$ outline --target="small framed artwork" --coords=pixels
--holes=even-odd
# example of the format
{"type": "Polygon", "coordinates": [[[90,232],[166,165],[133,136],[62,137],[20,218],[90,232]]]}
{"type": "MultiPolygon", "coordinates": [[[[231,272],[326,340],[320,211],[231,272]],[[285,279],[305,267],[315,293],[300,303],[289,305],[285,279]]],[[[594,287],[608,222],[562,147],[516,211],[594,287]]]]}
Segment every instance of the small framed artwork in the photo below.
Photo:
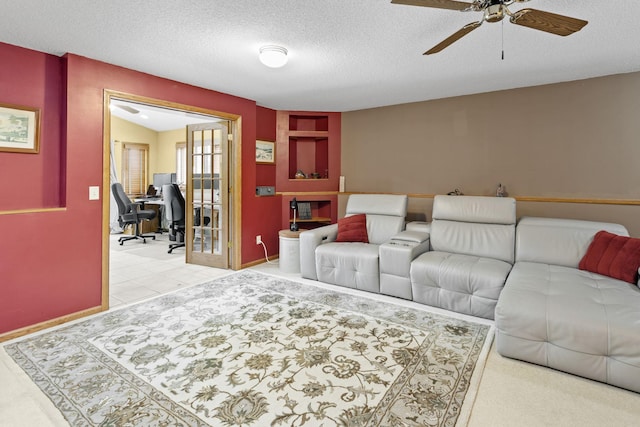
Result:
{"type": "Polygon", "coordinates": [[[263,164],[275,164],[275,142],[256,140],[256,163],[263,164]]]}
{"type": "Polygon", "coordinates": [[[39,153],[39,109],[28,107],[0,103],[0,152],[35,153],[39,153]]]}
{"type": "Polygon", "coordinates": [[[299,219],[302,220],[311,220],[312,218],[311,203],[309,202],[297,202],[299,215],[299,219]]]}

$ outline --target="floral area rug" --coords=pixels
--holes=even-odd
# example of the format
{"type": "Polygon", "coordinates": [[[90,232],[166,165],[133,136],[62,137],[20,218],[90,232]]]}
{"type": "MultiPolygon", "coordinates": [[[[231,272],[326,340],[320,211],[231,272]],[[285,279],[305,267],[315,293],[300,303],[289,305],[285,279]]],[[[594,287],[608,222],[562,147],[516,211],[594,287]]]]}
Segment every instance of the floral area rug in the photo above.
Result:
{"type": "Polygon", "coordinates": [[[476,363],[491,337],[491,327],[366,298],[311,286],[252,271],[243,271],[191,288],[91,318],[75,324],[6,345],[6,352],[25,370],[73,426],[414,426],[454,426],[458,420],[476,363]]]}

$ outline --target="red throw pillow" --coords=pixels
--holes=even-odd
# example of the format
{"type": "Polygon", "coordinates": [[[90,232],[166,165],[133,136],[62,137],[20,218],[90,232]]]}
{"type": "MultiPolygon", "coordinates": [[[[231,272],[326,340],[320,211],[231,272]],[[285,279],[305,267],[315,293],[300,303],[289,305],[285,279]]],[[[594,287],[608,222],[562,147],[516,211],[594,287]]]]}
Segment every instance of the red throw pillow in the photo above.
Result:
{"type": "Polygon", "coordinates": [[[338,233],[336,242],[358,242],[369,243],[366,225],[366,214],[357,214],[338,220],[338,233]]]}
{"type": "Polygon", "coordinates": [[[599,231],[595,236],[586,253],[578,265],[580,269],[622,280],[633,284],[637,283],[638,269],[640,266],[640,239],[616,235],[605,231],[599,231]]]}

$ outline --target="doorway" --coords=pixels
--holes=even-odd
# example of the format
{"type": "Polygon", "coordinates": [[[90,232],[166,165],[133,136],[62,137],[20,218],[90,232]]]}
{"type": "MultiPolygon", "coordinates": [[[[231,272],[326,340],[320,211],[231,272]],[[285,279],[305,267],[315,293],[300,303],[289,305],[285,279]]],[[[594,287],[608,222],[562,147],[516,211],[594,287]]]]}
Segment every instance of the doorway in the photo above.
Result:
{"type": "MultiPolygon", "coordinates": [[[[203,228],[203,223],[196,225],[193,209],[187,209],[186,238],[187,246],[183,252],[173,253],[187,263],[194,263],[228,269],[238,269],[240,264],[240,228],[239,217],[233,214],[236,201],[240,199],[240,172],[232,166],[240,163],[240,116],[210,110],[112,91],[105,91],[104,106],[103,207],[103,255],[102,293],[103,309],[108,309],[109,293],[109,257],[111,241],[110,226],[113,218],[111,210],[110,171],[112,149],[112,117],[120,117],[144,127],[149,115],[146,110],[151,109],[168,117],[182,123],[181,141],[187,141],[186,125],[190,123],[212,123],[215,130],[212,134],[218,142],[224,140],[224,156],[222,150],[215,154],[220,158],[210,165],[216,168],[216,198],[198,206],[208,212],[212,218],[214,210],[216,221],[203,228]],[[194,236],[196,232],[200,233],[198,237],[204,237],[214,244],[208,246],[218,249],[211,255],[217,255],[216,262],[186,255],[196,247],[194,236]],[[224,179],[220,176],[220,172],[224,172],[224,179]],[[223,246],[226,250],[222,253],[223,246]]],[[[186,175],[179,184],[186,198],[192,201],[185,206],[193,206],[194,182],[192,165],[185,165],[182,172],[186,175]]],[[[190,156],[184,156],[182,160],[188,160],[190,156]]],[[[152,173],[148,178],[150,186],[152,173]]],[[[203,247],[206,240],[200,240],[203,247]]],[[[113,119],[114,123],[120,119],[113,119]]],[[[215,156],[211,152],[213,161],[215,156]]],[[[139,242],[130,242],[135,245],[139,242]]]]}

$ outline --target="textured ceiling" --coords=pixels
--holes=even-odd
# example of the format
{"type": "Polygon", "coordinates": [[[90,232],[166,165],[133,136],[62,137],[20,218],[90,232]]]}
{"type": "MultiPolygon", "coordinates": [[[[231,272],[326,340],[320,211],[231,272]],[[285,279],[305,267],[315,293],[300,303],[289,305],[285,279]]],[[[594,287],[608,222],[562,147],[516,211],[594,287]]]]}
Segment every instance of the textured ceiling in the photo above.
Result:
{"type": "Polygon", "coordinates": [[[504,22],[484,25],[440,53],[426,57],[421,54],[466,24],[480,19],[481,14],[392,4],[387,0],[165,0],[143,1],[119,0],[0,0],[3,19],[0,28],[0,41],[58,55],[72,53],[152,74],[254,100],[260,105],[276,109],[328,111],[346,111],[636,71],[640,71],[640,0],[620,0],[612,2],[600,0],[538,0],[511,5],[512,12],[527,7],[584,19],[590,22],[583,30],[568,37],[561,37],[504,22]],[[289,49],[289,63],[281,69],[270,69],[261,64],[257,57],[259,46],[276,43],[289,49]],[[503,34],[505,59],[501,60],[503,34]]]}

